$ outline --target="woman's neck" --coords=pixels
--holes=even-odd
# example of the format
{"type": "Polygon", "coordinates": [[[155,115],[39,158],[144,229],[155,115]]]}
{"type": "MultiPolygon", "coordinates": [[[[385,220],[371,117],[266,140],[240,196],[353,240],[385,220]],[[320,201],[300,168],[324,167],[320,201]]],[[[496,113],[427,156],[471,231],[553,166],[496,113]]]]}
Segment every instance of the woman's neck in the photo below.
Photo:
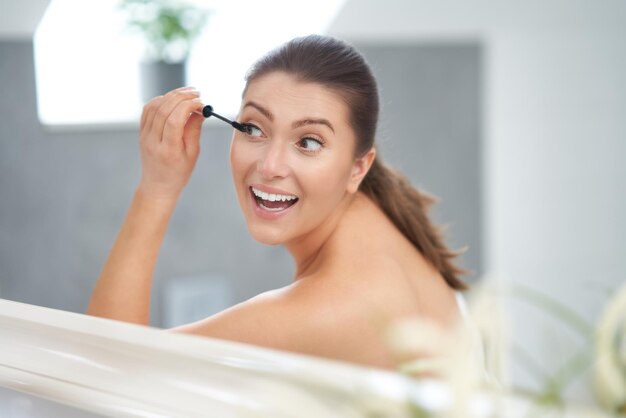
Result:
{"type": "Polygon", "coordinates": [[[308,234],[288,243],[286,247],[294,259],[296,266],[295,281],[318,272],[327,265],[329,261],[336,258],[341,250],[342,246],[347,245],[343,238],[346,234],[346,230],[352,222],[362,210],[365,200],[370,200],[362,192],[358,192],[346,198],[326,221],[308,234]]]}
{"type": "Polygon", "coordinates": [[[287,244],[286,247],[291,254],[296,264],[296,271],[294,280],[296,281],[303,277],[308,276],[317,271],[323,264],[325,257],[325,249],[329,241],[336,232],[340,221],[345,215],[353,198],[347,197],[333,213],[330,217],[323,222],[320,226],[314,229],[307,234],[299,237],[295,240],[287,244]]]}

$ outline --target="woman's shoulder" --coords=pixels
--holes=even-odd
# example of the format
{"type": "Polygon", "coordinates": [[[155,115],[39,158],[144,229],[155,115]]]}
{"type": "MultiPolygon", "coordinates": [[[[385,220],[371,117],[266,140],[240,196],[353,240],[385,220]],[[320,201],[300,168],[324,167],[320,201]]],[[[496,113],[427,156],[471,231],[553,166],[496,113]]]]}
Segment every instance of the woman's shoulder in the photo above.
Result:
{"type": "Polygon", "coordinates": [[[382,368],[391,368],[393,364],[384,340],[384,333],[389,321],[400,316],[414,314],[414,301],[410,290],[402,279],[402,268],[387,260],[379,260],[371,265],[362,265],[359,269],[319,272],[312,276],[300,279],[285,287],[265,292],[203,320],[172,330],[247,343],[282,350],[346,361],[382,368]]]}
{"type": "Polygon", "coordinates": [[[372,285],[369,277],[362,276],[360,284],[353,280],[346,280],[340,275],[333,277],[326,275],[306,278],[295,283],[287,289],[286,298],[293,307],[303,330],[308,330],[308,338],[302,339],[307,343],[299,349],[304,353],[376,367],[389,369],[394,365],[384,339],[386,328],[393,316],[389,306],[397,306],[397,301],[393,301],[382,293],[384,289],[372,285]]]}
{"type": "Polygon", "coordinates": [[[289,320],[290,316],[289,305],[286,300],[281,289],[275,289],[257,295],[206,318],[195,322],[169,329],[171,331],[198,335],[275,348],[281,348],[290,341],[290,325],[294,322],[289,320]]]}
{"type": "Polygon", "coordinates": [[[204,323],[209,335],[297,353],[350,362],[374,367],[389,368],[393,366],[388,349],[385,344],[383,332],[387,317],[381,317],[381,311],[374,308],[364,293],[352,285],[324,282],[329,278],[309,277],[282,288],[263,293],[254,297],[222,314],[222,318],[217,317],[204,323]]]}
{"type": "Polygon", "coordinates": [[[397,316],[417,314],[419,310],[414,293],[401,266],[392,260],[375,256],[352,266],[326,270],[297,281],[285,289],[287,296],[298,306],[303,306],[315,312],[318,319],[326,321],[330,325],[360,321],[380,323],[397,316]]]}

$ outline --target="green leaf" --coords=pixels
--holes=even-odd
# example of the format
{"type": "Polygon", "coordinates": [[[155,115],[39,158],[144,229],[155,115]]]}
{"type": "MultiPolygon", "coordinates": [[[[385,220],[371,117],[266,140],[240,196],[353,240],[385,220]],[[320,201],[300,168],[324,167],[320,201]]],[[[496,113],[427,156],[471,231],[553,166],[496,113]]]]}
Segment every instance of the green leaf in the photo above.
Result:
{"type": "Polygon", "coordinates": [[[126,14],[127,25],[143,36],[149,50],[158,59],[167,61],[176,51],[186,59],[193,42],[206,24],[209,14],[209,10],[201,9],[183,1],[169,0],[121,0],[118,9],[126,14]]]}

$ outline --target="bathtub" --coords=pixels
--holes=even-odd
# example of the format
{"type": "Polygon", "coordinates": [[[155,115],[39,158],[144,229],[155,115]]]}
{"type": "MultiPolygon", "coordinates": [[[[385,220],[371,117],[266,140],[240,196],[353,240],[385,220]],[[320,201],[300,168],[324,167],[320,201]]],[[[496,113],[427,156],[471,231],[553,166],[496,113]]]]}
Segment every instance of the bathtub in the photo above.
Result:
{"type": "Polygon", "coordinates": [[[0,387],[13,393],[41,399],[102,416],[123,417],[360,417],[382,410],[399,417],[409,416],[405,406],[408,392],[416,383],[407,377],[392,372],[309,356],[295,354],[224,340],[167,332],[163,330],[0,299],[0,387]]]}
{"type": "MultiPolygon", "coordinates": [[[[0,299],[0,416],[9,418],[140,417],[144,418],[247,417],[300,417],[304,418],[363,417],[392,417],[439,416],[439,412],[449,409],[454,400],[449,386],[439,381],[413,379],[398,373],[223,340],[168,332],[163,330],[0,299]]],[[[527,417],[553,417],[556,411],[564,417],[609,417],[599,411],[579,405],[568,404],[558,411],[541,409],[529,399],[514,394],[476,391],[464,405],[463,417],[527,417]]]]}

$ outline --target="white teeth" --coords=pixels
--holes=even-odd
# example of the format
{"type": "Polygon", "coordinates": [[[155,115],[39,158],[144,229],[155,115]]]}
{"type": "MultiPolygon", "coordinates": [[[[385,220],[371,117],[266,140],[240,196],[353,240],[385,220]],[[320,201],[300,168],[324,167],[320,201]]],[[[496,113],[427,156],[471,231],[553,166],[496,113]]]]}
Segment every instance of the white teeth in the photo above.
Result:
{"type": "Polygon", "coordinates": [[[258,197],[259,197],[264,200],[275,201],[290,201],[298,198],[296,197],[298,196],[291,195],[269,194],[261,191],[254,188],[252,188],[253,193],[258,197]]]}

